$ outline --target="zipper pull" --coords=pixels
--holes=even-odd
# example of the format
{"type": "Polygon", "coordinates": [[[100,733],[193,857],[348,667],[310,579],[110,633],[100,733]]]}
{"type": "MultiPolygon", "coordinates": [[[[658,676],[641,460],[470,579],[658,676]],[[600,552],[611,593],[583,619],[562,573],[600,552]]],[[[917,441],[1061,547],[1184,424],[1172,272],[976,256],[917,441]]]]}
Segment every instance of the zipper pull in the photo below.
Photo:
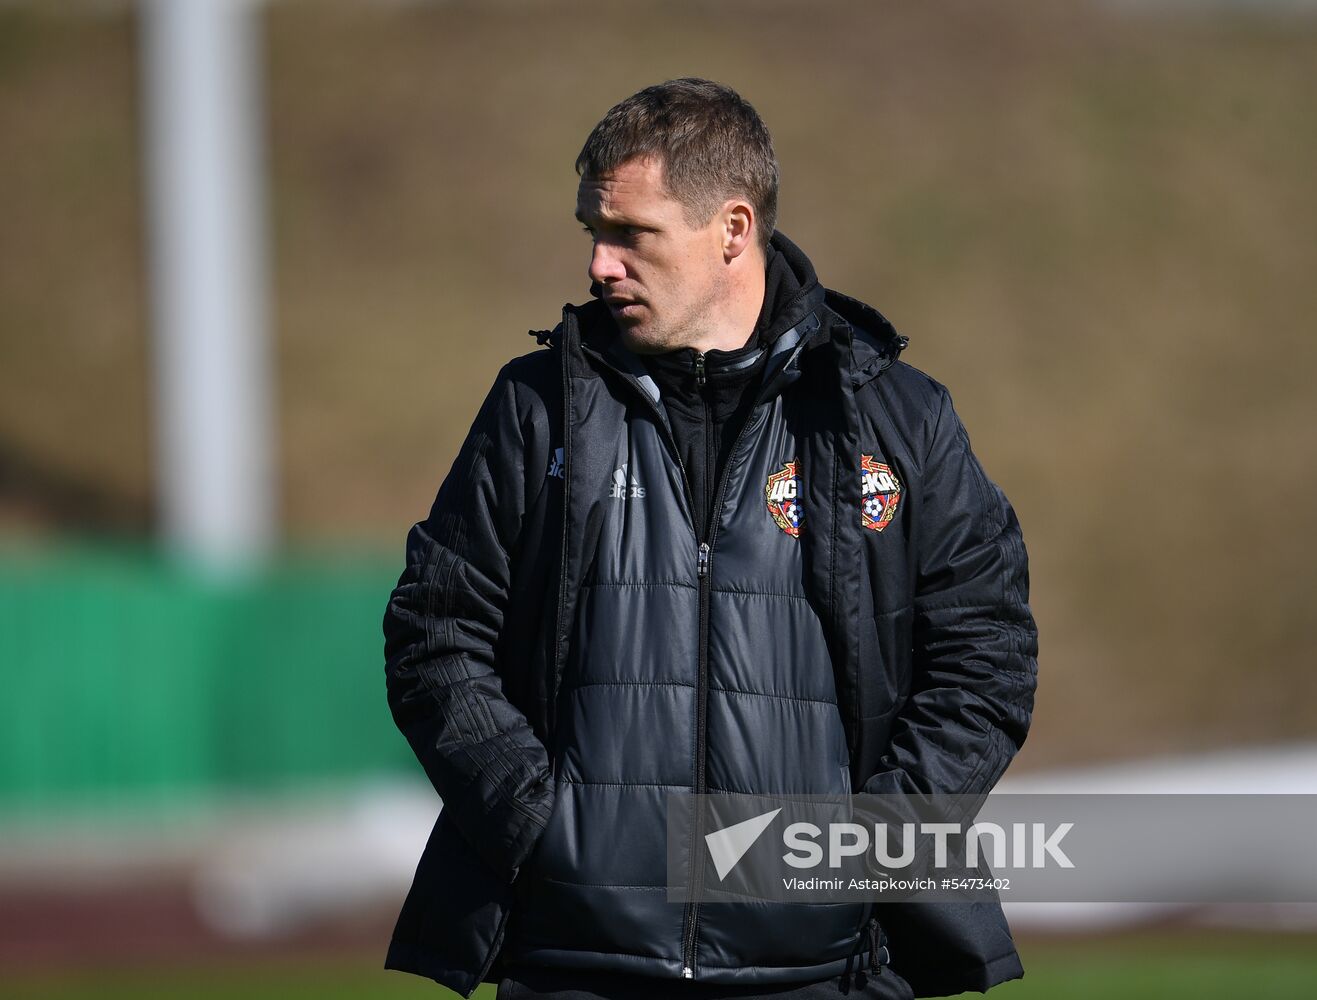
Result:
{"type": "Polygon", "coordinates": [[[693,970],[688,966],[683,967],[682,974],[683,978],[688,979],[693,979],[693,970]]]}
{"type": "Polygon", "coordinates": [[[879,956],[880,927],[876,918],[870,918],[868,926],[870,949],[870,969],[876,975],[882,975],[882,966],[879,956]]]}
{"type": "Polygon", "coordinates": [[[695,372],[697,387],[702,387],[706,384],[705,363],[705,359],[703,353],[697,351],[695,354],[695,372]]]}
{"type": "Polygon", "coordinates": [[[701,542],[698,549],[697,572],[697,577],[702,578],[707,577],[709,570],[710,554],[710,545],[706,542],[701,542]]]}

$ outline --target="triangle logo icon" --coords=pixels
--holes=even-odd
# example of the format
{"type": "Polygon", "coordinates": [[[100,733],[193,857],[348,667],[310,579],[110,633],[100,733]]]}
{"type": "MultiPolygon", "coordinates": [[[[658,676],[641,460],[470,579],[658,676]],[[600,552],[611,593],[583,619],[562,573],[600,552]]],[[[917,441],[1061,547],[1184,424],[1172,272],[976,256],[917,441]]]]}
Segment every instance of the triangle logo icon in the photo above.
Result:
{"type": "Polygon", "coordinates": [[[782,809],[780,808],[707,834],[705,840],[720,880],[722,882],[782,809]]]}

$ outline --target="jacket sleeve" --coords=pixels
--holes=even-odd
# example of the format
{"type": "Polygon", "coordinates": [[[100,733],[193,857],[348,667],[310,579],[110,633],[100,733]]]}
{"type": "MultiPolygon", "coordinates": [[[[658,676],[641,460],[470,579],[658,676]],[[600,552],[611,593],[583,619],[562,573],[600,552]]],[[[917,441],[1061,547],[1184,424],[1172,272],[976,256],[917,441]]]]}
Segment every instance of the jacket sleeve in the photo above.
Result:
{"type": "Polygon", "coordinates": [[[1017,517],[1001,490],[988,479],[970,448],[969,440],[945,389],[939,386],[938,409],[922,474],[922,489],[913,526],[916,581],[912,625],[912,684],[909,699],[895,719],[890,748],[882,759],[883,769],[865,782],[865,792],[984,796],[991,790],[1024,742],[1029,727],[1036,684],[1037,631],[1029,608],[1027,558],[1017,517]]]}
{"type": "Polygon", "coordinates": [[[427,517],[411,529],[406,544],[406,564],[387,605],[383,622],[387,695],[393,717],[442,800],[444,812],[474,850],[496,872],[511,882],[533,849],[552,810],[553,784],[547,751],[531,729],[525,716],[505,697],[495,650],[507,605],[513,559],[527,504],[527,468],[526,416],[519,412],[517,386],[505,367],[487,397],[427,517]]]}

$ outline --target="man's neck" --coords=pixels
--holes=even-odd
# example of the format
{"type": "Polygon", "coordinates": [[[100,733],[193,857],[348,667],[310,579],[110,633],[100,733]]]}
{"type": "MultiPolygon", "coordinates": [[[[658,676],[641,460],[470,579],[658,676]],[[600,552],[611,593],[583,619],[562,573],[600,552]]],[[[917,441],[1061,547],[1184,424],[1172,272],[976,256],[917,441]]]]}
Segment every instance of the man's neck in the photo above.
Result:
{"type": "Polygon", "coordinates": [[[763,304],[766,286],[764,261],[756,255],[756,259],[744,261],[747,266],[735,269],[730,273],[720,316],[710,330],[689,347],[704,353],[711,350],[733,351],[746,345],[754,333],[763,304]]]}

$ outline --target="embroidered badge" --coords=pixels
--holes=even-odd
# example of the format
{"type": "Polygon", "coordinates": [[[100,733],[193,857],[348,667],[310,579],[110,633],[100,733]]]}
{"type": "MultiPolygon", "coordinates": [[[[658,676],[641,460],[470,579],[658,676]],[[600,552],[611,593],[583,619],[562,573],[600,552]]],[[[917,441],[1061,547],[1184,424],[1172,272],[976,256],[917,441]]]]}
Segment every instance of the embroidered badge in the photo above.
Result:
{"type": "Polygon", "coordinates": [[[894,518],[901,491],[901,486],[895,475],[887,465],[876,461],[872,455],[861,455],[862,524],[866,528],[881,532],[894,518]]]}
{"type": "Polygon", "coordinates": [[[799,537],[802,515],[799,497],[799,481],[796,471],[796,462],[786,462],[781,470],[769,476],[766,482],[765,493],[768,510],[774,521],[781,530],[792,537],[799,537]]]}

